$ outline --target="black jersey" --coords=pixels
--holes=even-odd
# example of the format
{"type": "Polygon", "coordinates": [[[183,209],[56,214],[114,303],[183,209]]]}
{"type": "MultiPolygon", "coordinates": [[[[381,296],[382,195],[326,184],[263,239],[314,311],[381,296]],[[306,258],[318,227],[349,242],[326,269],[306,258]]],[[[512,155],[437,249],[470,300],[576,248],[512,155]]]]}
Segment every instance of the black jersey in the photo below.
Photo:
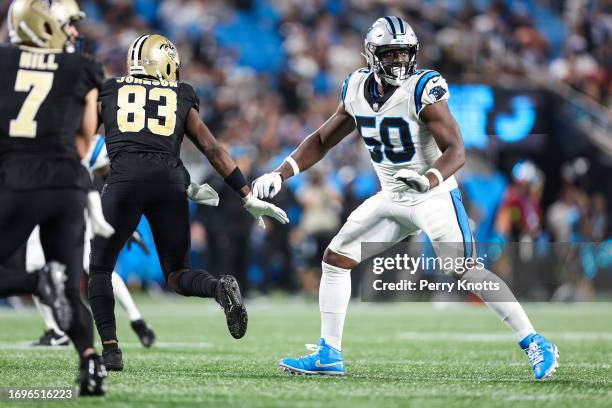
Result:
{"type": "Polygon", "coordinates": [[[100,88],[103,81],[103,70],[101,65],[85,55],[26,47],[0,46],[0,135],[0,186],[12,189],[31,189],[65,187],[84,187],[87,182],[75,145],[75,139],[82,122],[85,95],[94,88],[100,88]]]}
{"type": "Polygon", "coordinates": [[[199,109],[199,101],[192,87],[186,83],[161,81],[143,77],[126,76],[107,80],[102,87],[100,98],[107,150],[111,163],[111,170],[106,183],[133,181],[166,182],[188,184],[188,175],[179,156],[188,116],[191,108],[199,109]]]}

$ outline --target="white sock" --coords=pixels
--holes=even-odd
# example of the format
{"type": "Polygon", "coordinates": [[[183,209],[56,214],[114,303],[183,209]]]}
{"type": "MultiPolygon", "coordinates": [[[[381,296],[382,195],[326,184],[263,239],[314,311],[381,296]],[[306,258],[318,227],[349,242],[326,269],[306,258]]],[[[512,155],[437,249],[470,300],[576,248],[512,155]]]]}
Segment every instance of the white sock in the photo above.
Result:
{"type": "Polygon", "coordinates": [[[499,317],[512,331],[520,341],[530,334],[535,333],[535,330],[524,310],[520,304],[516,299],[507,285],[503,280],[493,273],[485,269],[472,269],[464,274],[461,278],[469,282],[477,282],[492,281],[498,283],[500,290],[495,292],[489,291],[476,291],[474,292],[480,299],[486,303],[488,307],[496,313],[499,317]]]}
{"type": "Polygon", "coordinates": [[[113,291],[116,298],[120,303],[129,316],[129,320],[133,321],[141,319],[141,314],[136,306],[130,293],[124,282],[117,272],[113,270],[112,277],[112,281],[113,291]]]}
{"type": "Polygon", "coordinates": [[[327,344],[338,350],[341,350],[341,345],[343,329],[346,313],[351,293],[351,281],[350,270],[337,267],[322,262],[322,276],[319,291],[319,301],[321,316],[321,336],[327,344]]]}
{"type": "Polygon", "coordinates": [[[58,334],[63,336],[65,333],[61,330],[59,328],[53,316],[52,310],[49,306],[42,304],[37,296],[32,296],[34,302],[45,324],[47,330],[54,330],[58,334]]]}

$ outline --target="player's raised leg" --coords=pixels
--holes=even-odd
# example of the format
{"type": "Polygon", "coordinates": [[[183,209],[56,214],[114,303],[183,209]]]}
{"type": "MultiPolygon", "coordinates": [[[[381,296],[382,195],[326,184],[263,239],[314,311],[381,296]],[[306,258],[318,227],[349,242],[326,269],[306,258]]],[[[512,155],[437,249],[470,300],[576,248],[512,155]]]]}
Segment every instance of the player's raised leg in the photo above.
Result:
{"type": "MultiPolygon", "coordinates": [[[[501,290],[495,291],[482,290],[474,292],[510,329],[516,336],[520,346],[526,353],[532,366],[535,380],[542,380],[549,379],[554,373],[559,364],[558,359],[559,353],[557,347],[543,336],[537,333],[526,313],[505,282],[495,274],[484,268],[473,268],[464,273],[448,272],[457,278],[472,283],[495,282],[501,290]]],[[[475,258],[475,247],[467,216],[459,190],[455,189],[449,192],[435,195],[414,207],[413,222],[426,232],[436,249],[438,256],[458,258],[475,258]]]]}
{"type": "Polygon", "coordinates": [[[223,308],[230,333],[234,338],[242,338],[246,332],[248,323],[248,317],[246,309],[243,303],[238,283],[233,276],[227,275],[217,279],[205,270],[191,269],[190,254],[190,228],[187,195],[183,185],[177,183],[158,188],[156,195],[145,208],[144,212],[150,223],[162,269],[169,287],[179,294],[185,296],[195,296],[205,298],[214,298],[223,308]]]}

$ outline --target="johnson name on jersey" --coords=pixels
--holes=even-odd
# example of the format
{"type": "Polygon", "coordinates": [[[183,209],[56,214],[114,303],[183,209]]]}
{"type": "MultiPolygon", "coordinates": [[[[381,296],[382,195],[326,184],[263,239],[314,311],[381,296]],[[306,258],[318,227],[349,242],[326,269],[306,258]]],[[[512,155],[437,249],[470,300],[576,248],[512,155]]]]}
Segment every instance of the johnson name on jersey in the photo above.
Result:
{"type": "Polygon", "coordinates": [[[104,84],[99,99],[101,103],[101,114],[105,129],[106,146],[111,162],[111,171],[107,182],[141,180],[188,183],[185,177],[186,172],[179,157],[181,144],[183,139],[189,113],[192,108],[199,109],[199,101],[192,87],[186,83],[173,81],[161,81],[144,77],[125,76],[107,80],[104,84]]]}
{"type": "Polygon", "coordinates": [[[383,192],[391,194],[394,199],[416,202],[423,200],[432,194],[457,188],[456,180],[452,175],[439,186],[424,194],[412,191],[402,182],[393,178],[394,174],[401,169],[411,169],[421,174],[425,173],[442,154],[426,124],[420,119],[419,115],[423,108],[430,104],[449,99],[450,93],[446,81],[438,72],[431,70],[420,70],[406,80],[388,98],[381,98],[376,95],[374,73],[367,69],[360,69],[350,74],[344,82],[341,97],[346,111],[354,118],[358,132],[369,150],[372,162],[380,181],[383,192]]]}

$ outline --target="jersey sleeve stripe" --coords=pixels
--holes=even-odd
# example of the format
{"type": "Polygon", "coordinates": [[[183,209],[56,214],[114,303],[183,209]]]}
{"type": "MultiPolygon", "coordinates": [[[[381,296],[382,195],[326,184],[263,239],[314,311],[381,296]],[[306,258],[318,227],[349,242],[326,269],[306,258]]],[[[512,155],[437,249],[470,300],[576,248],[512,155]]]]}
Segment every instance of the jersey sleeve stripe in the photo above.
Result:
{"type": "Polygon", "coordinates": [[[344,102],[348,88],[349,81],[352,75],[352,73],[350,73],[345,80],[343,84],[341,95],[342,102],[344,102]]]}
{"type": "Polygon", "coordinates": [[[423,92],[428,81],[435,77],[441,76],[437,71],[430,71],[426,73],[419,79],[415,88],[415,95],[414,93],[415,100],[415,104],[417,115],[420,111],[422,106],[421,101],[423,92]]]}
{"type": "Polygon", "coordinates": [[[105,142],[104,137],[99,137],[97,140],[96,145],[92,154],[89,162],[89,166],[91,169],[94,165],[103,147],[105,142]]]}

